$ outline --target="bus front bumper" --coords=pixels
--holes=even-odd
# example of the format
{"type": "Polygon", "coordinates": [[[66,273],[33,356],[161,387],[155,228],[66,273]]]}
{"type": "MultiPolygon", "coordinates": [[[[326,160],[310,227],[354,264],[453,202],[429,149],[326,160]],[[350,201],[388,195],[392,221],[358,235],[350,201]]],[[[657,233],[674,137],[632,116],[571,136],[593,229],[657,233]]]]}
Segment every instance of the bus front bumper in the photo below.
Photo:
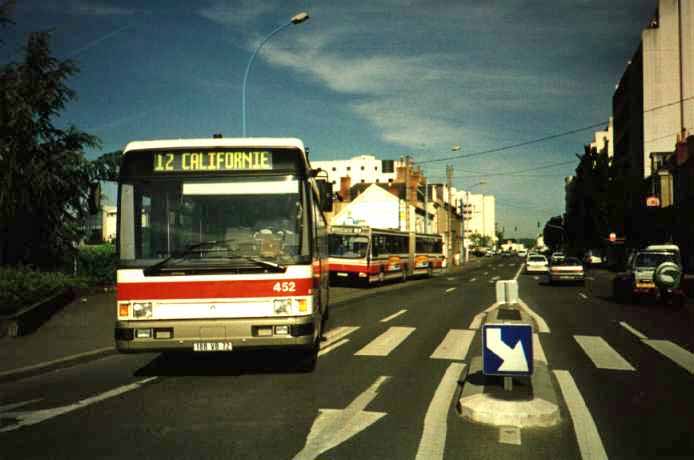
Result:
{"type": "Polygon", "coordinates": [[[257,318],[202,320],[157,320],[115,321],[115,344],[118,351],[124,353],[177,351],[196,351],[196,348],[217,347],[216,351],[227,351],[246,348],[307,348],[316,343],[319,318],[309,316],[303,317],[257,318]]]}

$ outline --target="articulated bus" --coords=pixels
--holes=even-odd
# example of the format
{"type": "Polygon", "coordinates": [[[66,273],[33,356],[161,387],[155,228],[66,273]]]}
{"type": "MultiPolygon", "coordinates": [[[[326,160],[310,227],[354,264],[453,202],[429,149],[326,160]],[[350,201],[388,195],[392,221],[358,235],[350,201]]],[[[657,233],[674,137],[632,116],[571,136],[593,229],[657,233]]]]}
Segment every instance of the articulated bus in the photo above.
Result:
{"type": "Polygon", "coordinates": [[[323,212],[331,207],[330,185],[316,179],[317,171],[311,169],[303,143],[299,139],[259,138],[227,139],[204,139],[142,141],[129,143],[123,152],[118,188],[118,234],[117,307],[115,329],[116,348],[121,352],[140,352],[186,350],[197,352],[229,351],[246,348],[290,348],[296,351],[298,362],[312,370],[315,365],[319,341],[328,313],[328,283],[329,277],[327,227],[323,212]]]}
{"type": "Polygon", "coordinates": [[[331,280],[370,285],[394,279],[405,281],[410,275],[423,275],[430,276],[434,273],[442,270],[444,261],[442,239],[441,235],[433,234],[415,234],[414,252],[410,252],[410,239],[407,232],[395,230],[371,228],[367,226],[332,226],[329,234],[330,274],[331,280]]]}

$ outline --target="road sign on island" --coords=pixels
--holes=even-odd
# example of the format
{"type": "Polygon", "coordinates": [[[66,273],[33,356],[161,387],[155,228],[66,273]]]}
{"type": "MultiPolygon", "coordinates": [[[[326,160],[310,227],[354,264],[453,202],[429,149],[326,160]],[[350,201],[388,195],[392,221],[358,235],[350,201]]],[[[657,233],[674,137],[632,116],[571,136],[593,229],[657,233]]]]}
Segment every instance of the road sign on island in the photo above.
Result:
{"type": "Polygon", "coordinates": [[[484,325],[482,330],[483,350],[483,374],[498,376],[528,376],[533,374],[532,328],[531,324],[501,323],[490,323],[484,325]]]}

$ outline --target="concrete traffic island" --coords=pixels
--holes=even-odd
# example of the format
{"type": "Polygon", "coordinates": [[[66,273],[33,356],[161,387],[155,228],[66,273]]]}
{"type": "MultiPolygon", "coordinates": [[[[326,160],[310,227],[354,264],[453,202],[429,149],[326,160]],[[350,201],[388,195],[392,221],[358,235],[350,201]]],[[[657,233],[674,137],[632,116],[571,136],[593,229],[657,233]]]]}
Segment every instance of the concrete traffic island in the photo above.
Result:
{"type": "Polygon", "coordinates": [[[496,283],[497,301],[493,308],[485,312],[482,328],[482,356],[476,356],[471,360],[457,408],[460,415],[470,421],[502,427],[551,427],[561,422],[557,394],[537,335],[538,325],[518,296],[518,285],[516,280],[503,280],[496,283]],[[536,356],[533,350],[536,346],[539,350],[536,356]]]}
{"type": "Polygon", "coordinates": [[[457,406],[458,413],[465,419],[475,422],[497,426],[513,426],[521,428],[532,427],[548,427],[556,425],[561,421],[557,397],[546,362],[534,360],[534,372],[531,378],[514,378],[513,388],[510,392],[505,390],[502,377],[484,376],[482,372],[482,359],[480,355],[472,359],[457,406]]]}

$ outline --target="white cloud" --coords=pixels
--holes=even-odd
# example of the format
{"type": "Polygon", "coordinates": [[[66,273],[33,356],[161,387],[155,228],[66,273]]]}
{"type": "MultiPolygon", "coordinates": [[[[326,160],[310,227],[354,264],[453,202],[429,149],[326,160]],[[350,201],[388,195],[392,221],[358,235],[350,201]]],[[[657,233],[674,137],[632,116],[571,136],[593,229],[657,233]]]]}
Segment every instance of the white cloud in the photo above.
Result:
{"type": "Polygon", "coordinates": [[[275,3],[271,1],[249,0],[217,0],[198,11],[197,14],[209,20],[223,25],[238,26],[244,24],[265,14],[274,10],[276,7],[275,3]]]}

